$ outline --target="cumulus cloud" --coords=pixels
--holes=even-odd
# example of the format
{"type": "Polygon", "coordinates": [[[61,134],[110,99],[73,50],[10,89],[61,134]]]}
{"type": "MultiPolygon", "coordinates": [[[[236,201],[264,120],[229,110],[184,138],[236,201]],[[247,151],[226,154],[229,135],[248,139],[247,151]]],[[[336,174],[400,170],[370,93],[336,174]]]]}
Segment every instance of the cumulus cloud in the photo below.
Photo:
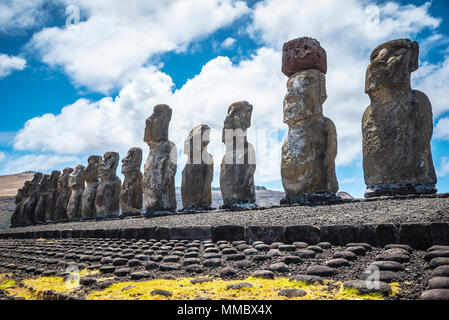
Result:
{"type": "Polygon", "coordinates": [[[0,3],[0,33],[20,32],[29,29],[41,26],[45,23],[48,17],[48,13],[44,6],[46,0],[5,0],[0,3]]]}
{"type": "Polygon", "coordinates": [[[231,37],[229,37],[225,39],[221,44],[222,47],[226,49],[231,48],[232,48],[236,41],[236,39],[231,37]]]}
{"type": "MultiPolygon", "coordinates": [[[[282,42],[301,36],[312,36],[319,40],[328,53],[327,100],[324,106],[324,113],[333,119],[337,127],[339,146],[337,165],[349,165],[361,159],[361,117],[370,100],[364,92],[364,78],[371,50],[381,42],[401,37],[414,37],[425,28],[435,31],[441,21],[428,13],[429,4],[400,6],[394,3],[368,9],[366,1],[350,0],[342,2],[323,0],[319,7],[314,0],[283,1],[268,0],[254,6],[250,32],[263,45],[249,58],[234,65],[228,57],[217,57],[204,65],[202,71],[174,92],[172,78],[151,66],[140,67],[153,52],[153,39],[162,40],[158,45],[166,51],[180,49],[196,36],[206,33],[197,30],[202,24],[198,21],[184,37],[171,27],[142,38],[139,30],[130,31],[134,36],[129,40],[108,33],[109,28],[103,27],[107,35],[103,36],[96,28],[102,24],[107,26],[115,20],[106,14],[100,14],[100,8],[118,15],[106,2],[77,2],[81,8],[89,8],[87,20],[67,29],[55,28],[47,29],[35,36],[33,42],[41,50],[44,60],[53,65],[61,65],[80,84],[106,90],[114,85],[122,84],[118,97],[92,101],[83,99],[63,108],[60,114],[48,114],[29,120],[15,138],[14,148],[19,149],[71,155],[118,151],[123,155],[130,147],[141,146],[147,154],[148,147],[142,141],[145,119],[152,113],[153,105],[167,102],[173,109],[173,118],[170,127],[170,139],[177,145],[181,162],[183,142],[191,128],[204,122],[212,128],[210,151],[214,156],[216,173],[222,158],[221,128],[229,105],[235,101],[247,100],[254,106],[252,127],[249,132],[249,141],[254,144],[258,154],[257,161],[256,180],[262,182],[278,180],[281,144],[287,128],[282,122],[282,104],[287,78],[280,72],[282,42]],[[99,41],[82,43],[95,38],[99,41]],[[170,37],[159,38],[159,33],[170,37]]],[[[246,5],[235,2],[212,2],[211,11],[220,11],[222,5],[236,16],[247,11],[246,5]]],[[[148,20],[123,4],[125,22],[134,29],[137,23],[145,27],[148,20]],[[136,22],[125,21],[129,10],[136,15],[136,22]]],[[[424,65],[419,84],[431,83],[432,74],[424,72],[433,67],[424,65]]],[[[153,13],[158,24],[163,20],[155,8],[153,13]]],[[[229,20],[223,19],[215,28],[229,20]]],[[[208,17],[206,25],[213,20],[208,17]]],[[[182,22],[186,18],[180,13],[182,22]]]]}
{"type": "Polygon", "coordinates": [[[449,117],[446,117],[442,118],[437,122],[434,133],[434,137],[437,139],[444,140],[448,140],[449,142],[449,117]]]}
{"type": "Polygon", "coordinates": [[[15,56],[11,56],[4,54],[0,54],[0,79],[5,77],[12,73],[13,71],[18,70],[23,70],[26,66],[26,60],[20,57],[15,56]]]}
{"type": "Polygon", "coordinates": [[[43,61],[52,66],[62,67],[77,85],[84,86],[91,90],[106,93],[113,89],[120,88],[137,74],[139,69],[157,55],[174,50],[179,51],[185,50],[191,41],[207,35],[228,24],[249,11],[244,1],[226,0],[186,0],[152,1],[138,0],[126,1],[116,1],[64,0],[65,3],[78,6],[81,14],[87,16],[85,20],[69,26],[46,28],[33,36],[29,46],[39,52],[43,61]]]}
{"type": "Polygon", "coordinates": [[[440,177],[444,177],[448,175],[449,173],[449,157],[442,157],[441,159],[441,163],[439,168],[437,171],[437,176],[440,177]]]}

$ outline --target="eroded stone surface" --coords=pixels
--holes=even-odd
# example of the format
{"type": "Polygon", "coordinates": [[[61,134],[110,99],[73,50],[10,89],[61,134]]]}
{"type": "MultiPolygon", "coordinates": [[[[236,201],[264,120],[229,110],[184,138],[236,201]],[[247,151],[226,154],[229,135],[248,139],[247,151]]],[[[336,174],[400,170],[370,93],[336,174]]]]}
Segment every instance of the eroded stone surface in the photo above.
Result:
{"type": "Polygon", "coordinates": [[[425,94],[419,91],[411,89],[410,80],[412,72],[418,70],[418,63],[419,47],[417,42],[413,42],[408,39],[399,39],[384,43],[376,48],[371,55],[371,62],[367,68],[365,92],[369,95],[371,102],[363,116],[362,122],[363,144],[363,162],[365,182],[367,186],[365,197],[386,195],[435,193],[436,176],[432,158],[430,142],[433,130],[432,108],[429,100],[425,94]]]}
{"type": "Polygon", "coordinates": [[[41,223],[45,222],[46,202],[47,204],[48,194],[48,188],[50,175],[46,174],[43,174],[41,180],[39,181],[37,189],[38,189],[38,197],[39,197],[34,214],[34,218],[36,223],[41,223]]]}
{"type": "Polygon", "coordinates": [[[146,121],[144,140],[150,147],[150,152],[144,167],[143,186],[146,210],[148,214],[160,211],[175,211],[177,204],[176,199],[174,178],[176,173],[176,164],[177,154],[176,147],[172,142],[168,140],[168,128],[172,113],[172,109],[167,105],[156,105],[153,110],[153,113],[146,121]]]}
{"type": "Polygon", "coordinates": [[[251,124],[251,117],[253,106],[245,101],[234,102],[229,108],[227,116],[224,122],[222,140],[226,147],[226,151],[221,164],[220,179],[220,184],[224,208],[231,208],[234,206],[249,207],[254,206],[256,199],[254,185],[254,174],[256,169],[254,148],[247,140],[247,130],[251,124]]]}
{"type": "Polygon", "coordinates": [[[88,159],[88,163],[85,169],[84,176],[85,176],[86,186],[82,196],[82,208],[81,217],[87,219],[92,218],[96,216],[96,210],[95,201],[98,187],[100,183],[99,177],[98,173],[100,164],[102,160],[101,156],[92,155],[88,159]]]}
{"type": "Polygon", "coordinates": [[[55,170],[51,172],[48,183],[48,193],[45,210],[45,219],[48,223],[55,220],[55,209],[58,198],[59,197],[58,184],[61,173],[60,171],[56,170],[55,170]]]}
{"type": "Polygon", "coordinates": [[[207,146],[210,141],[210,128],[206,125],[202,124],[192,129],[185,141],[184,146],[184,153],[187,155],[188,161],[182,173],[182,180],[181,189],[183,208],[185,210],[195,210],[210,209],[212,203],[211,186],[213,178],[213,156],[207,152],[207,146]]]}
{"type": "Polygon", "coordinates": [[[58,195],[59,193],[58,199],[56,203],[55,210],[55,221],[67,220],[67,209],[68,203],[70,199],[71,193],[71,189],[69,186],[69,175],[75,170],[72,168],[65,168],[59,178],[58,185],[58,195]]]}
{"type": "Polygon", "coordinates": [[[142,159],[142,149],[137,147],[129,149],[127,156],[122,161],[122,172],[125,178],[122,187],[120,195],[120,202],[123,215],[132,214],[140,214],[141,212],[143,200],[143,186],[142,182],[143,176],[140,170],[142,159]]]}
{"type": "Polygon", "coordinates": [[[288,124],[289,130],[282,147],[281,173],[283,185],[286,193],[286,197],[283,203],[307,203],[331,201],[337,201],[335,194],[339,190],[335,171],[335,160],[337,153],[337,138],[335,126],[331,120],[322,114],[322,106],[327,98],[324,73],[315,69],[310,69],[297,72],[291,76],[287,83],[287,93],[284,99],[284,123],[288,124]]]}
{"type": "Polygon", "coordinates": [[[69,186],[71,189],[71,194],[69,202],[67,208],[67,216],[69,220],[78,220],[81,218],[82,198],[85,188],[85,178],[84,173],[85,167],[81,165],[77,165],[74,171],[70,174],[69,179],[69,186]]]}
{"type": "Polygon", "coordinates": [[[119,204],[121,181],[116,175],[116,171],[119,159],[119,154],[115,152],[106,152],[104,155],[99,167],[99,174],[101,182],[98,187],[95,201],[96,209],[96,217],[118,216],[119,212],[119,204]]]}
{"type": "Polygon", "coordinates": [[[301,37],[284,43],[282,55],[282,72],[289,77],[295,73],[303,70],[312,69],[317,69],[324,73],[327,73],[327,60],[326,51],[322,48],[317,40],[307,37],[301,37]]]}

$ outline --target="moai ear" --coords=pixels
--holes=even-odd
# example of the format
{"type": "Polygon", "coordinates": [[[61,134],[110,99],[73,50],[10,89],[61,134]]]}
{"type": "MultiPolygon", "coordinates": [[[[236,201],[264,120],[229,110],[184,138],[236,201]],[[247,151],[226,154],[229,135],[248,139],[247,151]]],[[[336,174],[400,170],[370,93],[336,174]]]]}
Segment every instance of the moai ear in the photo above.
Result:
{"type": "Polygon", "coordinates": [[[409,67],[410,72],[413,72],[417,70],[418,68],[419,47],[419,46],[418,42],[414,41],[411,45],[411,53],[409,67]]]}
{"type": "Polygon", "coordinates": [[[319,82],[320,80],[320,101],[322,105],[327,99],[326,82],[325,74],[324,73],[320,73],[319,82]]]}

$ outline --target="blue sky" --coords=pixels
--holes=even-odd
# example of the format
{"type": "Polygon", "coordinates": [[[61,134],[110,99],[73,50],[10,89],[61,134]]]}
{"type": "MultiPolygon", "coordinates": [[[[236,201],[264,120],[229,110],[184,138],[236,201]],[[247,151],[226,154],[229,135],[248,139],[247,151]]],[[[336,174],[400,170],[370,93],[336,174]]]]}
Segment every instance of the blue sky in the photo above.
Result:
{"type": "Polygon", "coordinates": [[[432,149],[440,192],[449,192],[449,105],[446,98],[449,86],[449,2],[445,0],[424,1],[298,0],[235,1],[231,0],[116,1],[57,0],[1,0],[0,5],[0,85],[2,116],[0,120],[0,175],[28,170],[51,171],[80,163],[85,165],[90,154],[102,154],[107,151],[118,151],[123,158],[128,148],[142,146],[145,158],[149,148],[142,142],[145,119],[150,115],[155,104],[167,102],[173,109],[173,117],[170,127],[170,138],[178,147],[180,162],[176,181],[178,186],[183,165],[182,144],[190,129],[200,123],[209,124],[213,130],[209,150],[214,155],[215,167],[214,185],[218,185],[219,164],[223,153],[220,132],[227,108],[233,101],[248,100],[254,107],[250,140],[256,148],[257,156],[256,184],[282,190],[279,171],[280,147],[287,128],[282,122],[282,102],[287,79],[280,71],[282,43],[293,38],[308,35],[319,40],[328,53],[327,98],[323,112],[336,123],[339,143],[337,162],[337,174],[341,190],[362,197],[365,188],[361,163],[361,115],[370,101],[363,91],[365,72],[371,50],[382,42],[398,38],[409,38],[420,43],[420,69],[412,75],[413,87],[427,94],[433,106],[435,128],[432,149]],[[80,20],[73,19],[72,7],[79,13],[80,20]]]}

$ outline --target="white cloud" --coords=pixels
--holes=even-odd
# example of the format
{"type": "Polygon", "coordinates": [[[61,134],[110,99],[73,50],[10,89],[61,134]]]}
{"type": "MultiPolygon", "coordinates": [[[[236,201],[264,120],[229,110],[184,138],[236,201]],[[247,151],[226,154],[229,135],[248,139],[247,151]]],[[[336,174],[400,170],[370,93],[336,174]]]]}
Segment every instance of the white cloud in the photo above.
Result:
{"type": "Polygon", "coordinates": [[[0,4],[0,33],[6,33],[17,32],[41,26],[45,23],[48,17],[48,12],[43,7],[46,1],[47,0],[3,0],[0,4]]]}
{"type": "Polygon", "coordinates": [[[181,0],[159,1],[134,0],[130,1],[115,1],[65,0],[67,4],[78,5],[82,16],[86,15],[87,19],[77,24],[69,26],[47,28],[34,35],[30,45],[40,53],[44,62],[52,66],[62,67],[77,85],[85,86],[91,90],[106,93],[112,89],[119,88],[135,76],[139,69],[157,55],[174,50],[183,50],[194,40],[209,34],[231,22],[249,11],[244,1],[231,0],[181,0]]]}
{"type": "MultiPolygon", "coordinates": [[[[90,8],[88,20],[68,29],[46,29],[35,37],[34,43],[42,45],[44,60],[51,64],[63,66],[70,75],[81,84],[105,89],[118,84],[117,77],[124,83],[117,98],[105,98],[99,101],[79,100],[63,109],[59,115],[48,114],[29,120],[16,137],[14,147],[19,150],[54,152],[60,154],[99,154],[113,150],[124,154],[130,147],[140,146],[147,152],[148,148],[142,140],[146,116],[150,115],[155,104],[167,102],[173,109],[173,117],[170,127],[170,138],[181,152],[184,140],[191,128],[204,122],[213,128],[209,150],[214,156],[216,173],[222,158],[221,128],[229,105],[237,100],[247,100],[254,106],[252,126],[249,139],[260,153],[257,161],[256,180],[260,183],[279,179],[280,146],[287,126],[282,123],[282,104],[287,78],[281,72],[281,50],[283,42],[301,36],[315,36],[328,52],[327,99],[323,111],[336,123],[339,142],[337,165],[349,165],[361,159],[361,117],[370,100],[364,92],[364,80],[371,50],[381,42],[400,37],[413,37],[424,28],[435,29],[440,21],[428,15],[428,4],[420,6],[399,6],[392,2],[380,7],[380,24],[373,24],[370,16],[365,14],[366,2],[359,0],[335,1],[323,0],[319,7],[314,0],[289,1],[269,0],[255,6],[252,34],[262,40],[265,46],[248,59],[233,65],[229,57],[218,57],[205,64],[199,74],[187,81],[183,87],[173,92],[172,78],[150,66],[140,67],[154,51],[152,41],[168,34],[172,36],[157,44],[165,51],[179,49],[188,44],[194,34],[206,34],[195,30],[187,33],[192,37],[179,40],[180,35],[172,27],[142,38],[139,30],[130,30],[127,35],[138,33],[130,39],[120,36],[122,27],[113,29],[120,34],[110,35],[107,27],[101,29],[106,35],[97,30],[98,25],[112,23],[118,13],[109,7],[109,2],[95,2],[94,8],[78,2],[84,8],[90,8]],[[281,130],[279,139],[273,139],[270,150],[264,150],[258,138],[265,134],[260,129],[281,130]],[[138,42],[145,50],[137,49],[134,41],[138,42]],[[100,10],[112,11],[112,18],[100,10]],[[85,35],[88,29],[93,34],[85,35]]],[[[129,25],[134,29],[138,23],[147,28],[147,19],[136,13],[135,21],[129,25]]],[[[130,23],[126,18],[134,9],[123,6],[124,25],[130,23]]],[[[244,7],[239,10],[236,2],[233,7],[224,2],[231,12],[245,12],[244,7]]],[[[154,13],[158,24],[165,20],[158,16],[154,13]]],[[[222,11],[210,7],[211,11],[222,11]]],[[[431,77],[430,73],[422,78],[431,77]]],[[[199,21],[194,26],[202,25],[199,21]]]]}
{"type": "Polygon", "coordinates": [[[72,167],[77,163],[79,163],[79,158],[75,156],[68,156],[45,154],[29,154],[25,155],[16,157],[9,157],[8,161],[3,165],[0,171],[2,175],[9,174],[13,174],[28,171],[38,171],[49,172],[53,170],[58,170],[70,165],[72,167]]]}
{"type": "Polygon", "coordinates": [[[0,152],[0,162],[2,162],[6,157],[5,153],[4,152],[0,152]]]}
{"type": "Polygon", "coordinates": [[[444,177],[448,175],[449,173],[449,157],[442,156],[441,161],[440,167],[437,171],[437,176],[440,177],[444,177]]]}
{"type": "Polygon", "coordinates": [[[226,49],[232,48],[234,44],[236,41],[236,39],[231,37],[229,37],[225,39],[221,44],[222,47],[226,49]]]}
{"type": "Polygon", "coordinates": [[[449,142],[449,117],[444,117],[446,118],[442,118],[437,122],[434,133],[434,137],[437,139],[444,140],[448,140],[449,142]]]}
{"type": "Polygon", "coordinates": [[[20,57],[15,56],[11,56],[4,54],[0,54],[0,79],[7,76],[15,70],[23,70],[26,66],[26,60],[20,57]]]}

